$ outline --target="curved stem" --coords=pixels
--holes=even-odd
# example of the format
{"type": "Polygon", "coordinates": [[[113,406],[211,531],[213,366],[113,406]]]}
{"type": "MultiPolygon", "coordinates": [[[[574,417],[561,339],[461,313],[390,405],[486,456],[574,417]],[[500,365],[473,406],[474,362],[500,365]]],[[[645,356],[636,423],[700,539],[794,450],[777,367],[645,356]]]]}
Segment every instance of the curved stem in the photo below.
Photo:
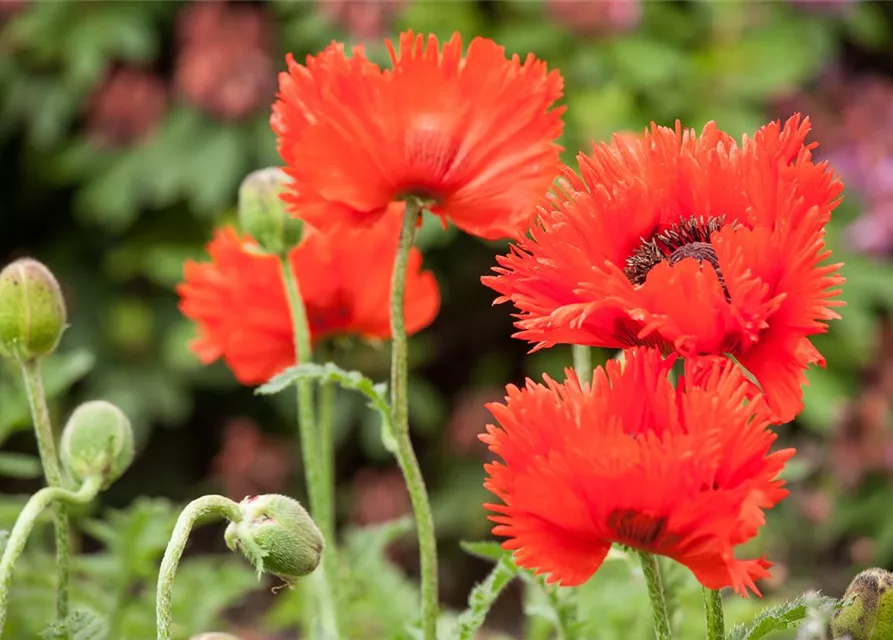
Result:
{"type": "Polygon", "coordinates": [[[86,480],[78,490],[74,492],[58,487],[49,487],[41,489],[30,498],[16,520],[0,560],[0,636],[5,622],[10,588],[15,564],[25,547],[28,538],[38,517],[49,506],[55,503],[86,504],[95,498],[101,486],[101,478],[95,477],[86,480]]]}
{"type": "Polygon", "coordinates": [[[437,543],[434,528],[433,518],[425,484],[410,438],[408,420],[407,373],[407,356],[408,350],[404,316],[405,300],[405,284],[408,258],[420,209],[419,203],[413,199],[407,199],[393,271],[390,307],[392,342],[391,385],[391,407],[395,440],[397,445],[396,455],[407,485],[415,518],[420,552],[422,609],[421,614],[422,631],[424,640],[435,640],[438,614],[437,543]]]}
{"type": "Polygon", "coordinates": [[[573,365],[575,371],[578,377],[581,382],[587,382],[591,381],[593,371],[592,362],[592,356],[591,347],[582,345],[572,345],[573,365]]]}
{"type": "Polygon", "coordinates": [[[723,603],[720,590],[712,590],[702,587],[702,591],[704,599],[707,627],[707,636],[708,640],[723,640],[725,636],[723,603]]]}
{"type": "MultiPolygon", "coordinates": [[[[338,558],[333,513],[334,487],[326,487],[330,480],[326,475],[327,463],[323,461],[325,453],[331,447],[321,442],[323,435],[315,421],[313,389],[311,380],[303,379],[297,382],[298,414],[298,426],[311,514],[318,523],[326,545],[326,550],[322,558],[323,572],[314,572],[312,579],[318,582],[316,593],[319,599],[321,620],[324,634],[328,637],[340,638],[336,602],[336,594],[338,575],[338,558]]],[[[291,315],[297,363],[312,363],[312,348],[310,331],[305,308],[297,281],[287,254],[280,256],[280,265],[291,315]]],[[[326,435],[331,436],[331,429],[326,435]]]]}
{"type": "Polygon", "coordinates": [[[664,590],[656,556],[637,550],[643,570],[648,588],[649,597],[651,601],[655,636],[657,640],[671,640],[671,630],[668,610],[664,590]]]}
{"type": "Polygon", "coordinates": [[[179,516],[164,554],[159,573],[156,594],[156,619],[158,640],[170,640],[172,636],[172,597],[175,574],[182,554],[193,526],[198,519],[210,515],[219,515],[233,522],[239,522],[241,518],[241,510],[236,502],[219,495],[209,495],[197,499],[188,504],[179,516]]]}
{"type": "MultiPolygon", "coordinates": [[[[62,487],[62,473],[56,450],[55,441],[39,366],[39,360],[20,361],[42,465],[48,486],[53,487],[62,487]]],[[[69,607],[69,589],[71,568],[70,531],[67,510],[63,504],[56,504],[54,511],[57,577],[56,616],[59,621],[68,615],[69,607]]]]}

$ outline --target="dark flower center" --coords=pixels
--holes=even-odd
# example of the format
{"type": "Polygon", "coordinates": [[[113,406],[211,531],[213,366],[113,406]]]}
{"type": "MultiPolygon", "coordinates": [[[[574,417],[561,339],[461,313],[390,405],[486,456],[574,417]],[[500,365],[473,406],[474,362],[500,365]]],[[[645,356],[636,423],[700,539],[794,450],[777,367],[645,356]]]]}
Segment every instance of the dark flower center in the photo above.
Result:
{"type": "Polygon", "coordinates": [[[706,218],[692,216],[659,233],[654,234],[650,239],[643,238],[641,243],[626,260],[624,272],[631,283],[638,285],[644,284],[651,269],[661,262],[666,261],[671,267],[686,258],[693,258],[702,263],[706,261],[713,267],[728,298],[728,294],[715,250],[710,243],[711,234],[725,226],[725,216],[706,218]]]}
{"type": "Polygon", "coordinates": [[[624,543],[637,548],[651,548],[666,536],[667,522],[665,517],[648,515],[632,509],[619,509],[610,513],[607,519],[607,524],[616,538],[617,542],[624,543]]]}

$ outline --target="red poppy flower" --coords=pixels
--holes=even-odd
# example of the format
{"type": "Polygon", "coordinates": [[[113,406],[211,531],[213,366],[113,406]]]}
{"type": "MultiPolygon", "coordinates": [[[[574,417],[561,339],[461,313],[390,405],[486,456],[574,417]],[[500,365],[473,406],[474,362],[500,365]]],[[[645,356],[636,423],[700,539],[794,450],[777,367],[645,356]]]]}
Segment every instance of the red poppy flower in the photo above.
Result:
{"type": "Polygon", "coordinates": [[[560,191],[548,195],[530,238],[522,239],[509,255],[498,259],[497,275],[482,280],[502,295],[496,302],[512,301],[520,311],[517,337],[537,343],[537,348],[566,343],[622,348],[634,345],[650,345],[688,357],[733,355],[759,382],[776,421],[789,422],[801,409],[805,367],[824,361],[807,337],[827,330],[826,321],[839,317],[833,310],[843,279],[838,272],[840,265],[820,265],[831,253],[824,249],[825,228],[843,187],[825,163],[815,164],[810,153],[816,144],[805,144],[810,122],[796,115],[782,127],[780,122],[770,123],[740,145],[710,122],[699,137],[695,132],[654,126],[640,138],[618,137],[578,157],[581,177],[565,167],[560,191]]]}
{"type": "MultiPolygon", "coordinates": [[[[207,364],[222,356],[240,382],[247,384],[261,383],[295,362],[292,325],[278,260],[272,256],[257,254],[249,237],[242,238],[230,227],[218,231],[208,248],[212,261],[208,263],[187,262],[185,269],[185,281],[178,286],[181,313],[198,323],[199,338],[192,343],[192,350],[207,364]]],[[[392,261],[381,257],[396,254],[399,219],[391,219],[361,232],[348,232],[329,238],[318,232],[306,229],[304,239],[290,254],[291,265],[295,272],[307,312],[312,341],[316,342],[335,335],[354,335],[366,338],[385,339],[390,337],[389,299],[392,261]]],[[[410,255],[407,273],[405,318],[407,333],[416,333],[431,323],[439,310],[439,291],[433,274],[422,270],[422,253],[414,249],[410,255]]]]}
{"type": "Polygon", "coordinates": [[[322,230],[371,223],[387,213],[391,204],[410,194],[434,201],[431,210],[469,233],[489,239],[515,236],[519,227],[526,228],[536,211],[531,204],[549,189],[558,171],[560,148],[555,141],[562,131],[561,108],[551,108],[562,95],[563,81],[557,71],[547,72],[545,63],[530,55],[522,63],[516,55],[507,60],[503,48],[486,38],[474,38],[463,57],[461,38],[457,33],[440,49],[437,38],[401,33],[397,49],[388,41],[393,67],[383,71],[367,60],[360,46],[347,58],[342,44],[334,44],[301,66],[289,55],[287,73],[280,74],[280,90],[271,121],[288,174],[294,181],[284,199],[294,214],[322,230]]]}
{"type": "Polygon", "coordinates": [[[657,350],[639,347],[625,352],[625,364],[613,360],[595,371],[593,384],[581,383],[571,370],[562,385],[546,377],[546,386],[528,380],[524,390],[508,385],[506,403],[488,405],[499,426],[489,425],[481,439],[503,460],[485,466],[489,476],[484,485],[505,503],[484,505],[493,512],[494,534],[507,537],[502,547],[513,550],[515,562],[567,587],[582,584],[594,574],[614,543],[673,558],[688,567],[703,585],[713,590],[728,586],[745,596],[748,589],[759,595],[754,581],[768,576],[768,560],[738,560],[734,556],[735,547],[753,538],[764,523],[764,512],[788,495],[777,476],[795,450],[768,451],[776,437],[758,403],[744,403],[748,385],[740,369],[728,360],[714,363],[698,385],[686,385],[684,377],[674,390],[667,376],[675,356],[663,360],[657,350]]]}

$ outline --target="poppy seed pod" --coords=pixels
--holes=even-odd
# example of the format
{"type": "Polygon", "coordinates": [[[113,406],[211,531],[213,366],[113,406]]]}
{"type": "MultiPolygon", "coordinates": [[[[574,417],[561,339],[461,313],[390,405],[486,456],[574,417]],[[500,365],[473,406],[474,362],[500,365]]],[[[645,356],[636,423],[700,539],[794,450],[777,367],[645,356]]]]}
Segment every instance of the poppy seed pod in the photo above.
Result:
{"type": "Polygon", "coordinates": [[[256,241],[264,251],[273,254],[282,254],[298,244],[301,238],[303,225],[301,221],[287,214],[284,205],[279,198],[285,184],[285,176],[280,169],[273,167],[252,172],[242,182],[239,192],[239,222],[242,229],[256,241]]]}
{"type": "Polygon", "coordinates": [[[231,550],[239,550],[257,570],[258,574],[267,573],[278,576],[289,585],[293,585],[297,579],[314,571],[319,564],[324,545],[322,534],[308,513],[298,501],[283,495],[268,494],[245,498],[240,504],[243,517],[241,521],[230,523],[225,532],[225,541],[231,550]]]}
{"type": "Polygon", "coordinates": [[[836,640],[847,638],[851,640],[879,640],[893,638],[893,573],[877,568],[872,568],[859,573],[850,584],[843,598],[844,604],[835,614],[831,621],[832,636],[836,640]]]}
{"type": "Polygon", "coordinates": [[[48,268],[36,260],[27,258],[18,260],[10,264],[0,272],[0,355],[23,360],[31,360],[48,355],[56,349],[66,325],[66,309],[58,282],[48,268]]]}
{"type": "Polygon", "coordinates": [[[76,481],[81,482],[90,477],[102,476],[104,489],[118,479],[132,462],[134,457],[134,446],[132,429],[129,419],[117,406],[105,401],[91,401],[78,406],[70,417],[63,431],[60,442],[60,457],[63,465],[76,481]]]}

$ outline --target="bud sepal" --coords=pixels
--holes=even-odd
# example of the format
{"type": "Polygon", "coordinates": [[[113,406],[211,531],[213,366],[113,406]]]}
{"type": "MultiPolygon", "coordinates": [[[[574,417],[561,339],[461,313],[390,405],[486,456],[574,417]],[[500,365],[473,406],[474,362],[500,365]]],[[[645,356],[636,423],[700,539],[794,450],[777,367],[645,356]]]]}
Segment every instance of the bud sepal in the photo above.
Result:
{"type": "Polygon", "coordinates": [[[64,301],[58,281],[47,267],[36,260],[25,258],[13,262],[0,271],[0,356],[27,361],[47,356],[55,351],[66,327],[67,317],[64,301]]]}
{"type": "Polygon", "coordinates": [[[225,532],[226,545],[232,550],[238,549],[256,569],[259,577],[265,572],[279,577],[291,588],[299,578],[312,573],[319,565],[324,546],[322,534],[306,510],[297,500],[277,494],[246,497],[239,505],[243,518],[238,522],[231,522],[225,532]]]}
{"type": "Polygon", "coordinates": [[[64,428],[60,441],[60,458],[64,467],[76,481],[81,482],[92,476],[101,477],[105,489],[119,478],[134,460],[134,438],[129,418],[116,406],[106,401],[98,400],[84,403],[74,410],[64,428]]]}
{"type": "Polygon", "coordinates": [[[302,236],[303,224],[300,220],[288,214],[280,197],[285,185],[285,176],[281,169],[273,167],[252,172],[243,181],[239,190],[239,202],[238,213],[240,226],[244,232],[251,236],[264,254],[283,255],[299,243],[302,236]]]}
{"type": "Polygon", "coordinates": [[[893,573],[879,568],[873,568],[861,572],[854,578],[844,595],[840,609],[835,613],[831,621],[832,637],[836,640],[847,638],[851,640],[882,640],[893,638],[893,573]]]}

